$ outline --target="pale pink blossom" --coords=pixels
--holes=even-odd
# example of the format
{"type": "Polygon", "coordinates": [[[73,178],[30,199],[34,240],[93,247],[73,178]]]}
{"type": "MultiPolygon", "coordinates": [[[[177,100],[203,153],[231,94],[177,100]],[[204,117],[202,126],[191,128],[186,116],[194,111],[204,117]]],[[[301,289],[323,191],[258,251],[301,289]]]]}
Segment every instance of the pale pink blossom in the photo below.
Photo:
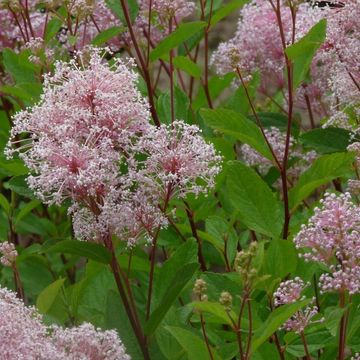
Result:
{"type": "Polygon", "coordinates": [[[360,292],[360,208],[351,201],[351,197],[349,193],[339,195],[327,193],[324,199],[320,201],[321,207],[315,208],[314,214],[310,219],[307,225],[303,225],[301,230],[295,238],[295,244],[298,249],[305,249],[301,255],[307,261],[316,261],[328,266],[328,272],[320,277],[320,286],[323,292],[334,291],[349,291],[350,295],[360,292]]]}
{"type": "Polygon", "coordinates": [[[0,347],[1,359],[6,360],[47,360],[51,359],[58,360],[130,360],[122,343],[115,330],[102,331],[87,322],[77,327],[66,329],[56,326],[47,327],[42,321],[42,317],[34,307],[24,305],[22,301],[16,297],[15,293],[6,289],[0,287],[0,347]]]}
{"type": "Polygon", "coordinates": [[[0,254],[2,254],[0,261],[4,266],[12,266],[17,258],[18,254],[13,244],[6,241],[2,243],[0,243],[0,254]]]}
{"type": "Polygon", "coordinates": [[[220,169],[221,156],[217,154],[213,145],[205,142],[198,127],[194,125],[188,125],[182,121],[175,121],[170,125],[162,125],[157,128],[153,127],[139,140],[138,147],[148,156],[143,164],[143,170],[134,176],[138,177],[145,173],[149,177],[154,181],[150,182],[139,178],[140,183],[144,183],[144,187],[148,186],[153,187],[158,190],[166,203],[166,196],[171,197],[177,194],[182,197],[190,193],[197,195],[201,193],[207,193],[209,189],[213,188],[215,184],[215,177],[219,173],[220,169]]]}
{"type": "Polygon", "coordinates": [[[52,341],[58,350],[62,350],[65,354],[65,358],[71,360],[130,360],[130,356],[126,354],[125,349],[120,340],[115,330],[109,330],[103,331],[88,323],[85,323],[77,327],[69,328],[62,328],[58,327],[52,328],[52,341]]]}
{"type": "Polygon", "coordinates": [[[133,138],[149,126],[149,107],[136,88],[137,74],[128,65],[118,60],[112,68],[103,60],[98,50],[91,50],[88,67],[83,68],[86,61],[85,54],[79,54],[78,58],[68,63],[57,62],[55,75],[46,77],[43,94],[40,103],[32,108],[20,112],[15,116],[8,151],[8,155],[17,152],[34,174],[27,179],[30,186],[42,200],[48,203],[60,203],[66,196],[78,201],[91,196],[98,199],[103,197],[110,188],[122,182],[118,169],[121,156],[125,156],[133,138]],[[17,143],[13,138],[26,132],[30,137],[20,142],[21,146],[16,148],[17,143]]]}
{"type": "MultiPolygon", "coordinates": [[[[305,284],[301,278],[297,277],[292,280],[288,280],[281,283],[278,288],[273,294],[274,304],[277,307],[282,305],[295,303],[303,300],[307,298],[302,295],[303,290],[310,284],[305,284]]],[[[303,309],[299,310],[289,319],[283,324],[282,328],[287,331],[293,331],[297,333],[300,333],[304,331],[306,327],[312,324],[323,321],[323,319],[315,321],[311,318],[318,314],[318,308],[312,305],[308,305],[303,309]]],[[[314,302],[314,299],[311,301],[314,302]]]]}

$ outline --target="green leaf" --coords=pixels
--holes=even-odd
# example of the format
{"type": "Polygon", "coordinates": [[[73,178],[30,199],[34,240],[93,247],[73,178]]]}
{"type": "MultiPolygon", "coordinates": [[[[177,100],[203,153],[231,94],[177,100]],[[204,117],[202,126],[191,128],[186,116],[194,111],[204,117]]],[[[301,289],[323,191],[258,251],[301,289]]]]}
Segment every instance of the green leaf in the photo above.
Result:
{"type": "MultiPolygon", "coordinates": [[[[310,353],[314,353],[316,351],[324,348],[329,343],[333,342],[333,339],[329,332],[325,330],[314,332],[313,333],[305,334],[308,350],[310,353]]],[[[286,345],[286,351],[290,354],[298,358],[302,358],[306,356],[303,343],[300,337],[298,335],[294,341],[286,345]]]]}
{"type": "Polygon", "coordinates": [[[125,31],[125,28],[123,27],[116,26],[109,28],[99,33],[91,42],[93,45],[97,46],[102,44],[125,31]]]}
{"type": "Polygon", "coordinates": [[[161,305],[162,298],[165,296],[168,291],[168,288],[172,285],[174,277],[177,271],[185,265],[194,263],[198,261],[198,254],[197,256],[198,248],[197,243],[194,239],[190,238],[184,243],[177,247],[175,252],[171,256],[162,266],[159,271],[155,273],[154,280],[154,285],[152,304],[154,308],[161,305]]]}
{"type": "Polygon", "coordinates": [[[10,213],[10,205],[7,199],[4,195],[0,193],[0,205],[3,209],[5,211],[6,215],[9,215],[10,213]]]}
{"type": "Polygon", "coordinates": [[[294,303],[283,305],[275,309],[263,323],[255,332],[252,340],[251,349],[252,352],[255,352],[257,348],[269,338],[274,332],[278,330],[281,325],[282,325],[297,311],[308,304],[312,300],[307,299],[305,300],[294,303]]]}
{"type": "MultiPolygon", "coordinates": [[[[221,94],[223,90],[230,86],[235,76],[235,73],[229,73],[223,76],[212,76],[209,81],[209,89],[210,97],[213,101],[221,94]]],[[[199,91],[196,97],[192,103],[192,107],[194,111],[199,109],[202,107],[206,107],[208,104],[207,98],[204,89],[204,87],[200,87],[199,91]]]]}
{"type": "Polygon", "coordinates": [[[45,288],[39,295],[37,299],[36,306],[39,310],[42,313],[46,314],[54,303],[63,285],[64,285],[65,279],[59,279],[54,282],[45,288]]]}
{"type": "Polygon", "coordinates": [[[9,176],[19,176],[28,174],[29,170],[28,169],[21,160],[17,159],[15,159],[7,160],[4,156],[0,156],[0,174],[6,175],[9,176]]]}
{"type": "MultiPolygon", "coordinates": [[[[121,21],[122,24],[127,24],[126,21],[121,4],[122,3],[118,0],[105,0],[105,1],[107,5],[121,21]]],[[[135,0],[127,0],[126,3],[128,7],[129,14],[132,22],[135,20],[139,11],[139,6],[137,1],[135,0]]]]}
{"type": "Polygon", "coordinates": [[[29,188],[26,182],[26,176],[15,176],[9,181],[3,184],[6,189],[9,189],[22,196],[33,199],[35,197],[33,193],[29,188]]]}
{"type": "Polygon", "coordinates": [[[118,332],[121,339],[126,347],[127,353],[131,355],[131,360],[143,360],[142,354],[128,318],[122,302],[118,293],[113,290],[108,290],[106,298],[106,305],[104,322],[107,329],[116,329],[118,332]]]}
{"type": "Polygon", "coordinates": [[[324,310],[325,320],[324,325],[329,331],[332,336],[336,336],[337,332],[339,329],[339,324],[343,315],[345,312],[346,308],[341,308],[333,306],[329,306],[324,310]]]}
{"type": "Polygon", "coordinates": [[[208,126],[227,135],[229,135],[244,143],[248,144],[265,157],[269,159],[273,159],[272,155],[258,126],[241,114],[230,110],[222,109],[200,109],[200,115],[208,126]]]}
{"type": "Polygon", "coordinates": [[[42,85],[39,83],[20,83],[13,86],[5,85],[0,87],[0,91],[18,100],[19,103],[24,102],[26,106],[33,104],[39,100],[42,92],[42,85]]]}
{"type": "MultiPolygon", "coordinates": [[[[275,127],[284,132],[286,132],[288,123],[288,119],[287,116],[281,113],[265,112],[258,112],[257,114],[263,126],[263,127],[268,128],[275,127]]],[[[293,136],[297,137],[299,133],[299,126],[294,122],[292,122],[291,132],[292,136],[293,136]]],[[[255,123],[255,119],[253,115],[252,115],[248,117],[251,118],[255,123]]]]}
{"type": "Polygon", "coordinates": [[[327,128],[320,128],[309,131],[305,133],[300,136],[300,140],[304,146],[311,148],[322,154],[337,152],[342,152],[346,151],[347,147],[350,143],[351,133],[345,129],[339,128],[334,128],[331,127],[327,128]]]}
{"type": "MultiPolygon", "coordinates": [[[[188,360],[192,360],[207,359],[209,355],[208,356],[208,351],[205,343],[200,337],[189,331],[179,327],[167,326],[166,329],[175,337],[178,342],[183,348],[187,355],[188,360]]],[[[214,360],[221,360],[214,348],[211,349],[214,360]]]]}
{"type": "Polygon", "coordinates": [[[232,13],[237,9],[244,5],[247,1],[248,0],[234,0],[229,3],[223,6],[212,15],[210,23],[211,27],[213,27],[220,21],[224,18],[232,13]]]}
{"type": "Polygon", "coordinates": [[[266,252],[264,264],[264,270],[266,274],[271,274],[274,278],[278,278],[282,279],[287,275],[295,271],[297,266],[297,260],[298,256],[293,242],[277,239],[273,239],[270,243],[268,248],[266,252]]]}
{"type": "Polygon", "coordinates": [[[290,209],[293,210],[316,189],[320,186],[326,184],[334,179],[335,179],[344,175],[351,170],[351,166],[354,159],[354,154],[350,153],[334,153],[332,154],[325,155],[315,160],[311,167],[302,174],[294,187],[289,192],[289,199],[290,209]]]}
{"type": "MultiPolygon", "coordinates": [[[[227,100],[223,105],[224,108],[238,112],[246,116],[250,112],[251,108],[244,88],[241,84],[236,90],[227,100]]],[[[246,86],[247,92],[252,100],[253,100],[256,94],[256,91],[259,85],[260,77],[258,72],[255,72],[248,84],[246,86]]]]}
{"type": "Polygon", "coordinates": [[[322,19],[321,21],[312,27],[306,35],[294,44],[288,47],[287,47],[285,51],[288,57],[293,63],[293,82],[294,88],[297,88],[304,79],[308,71],[313,58],[317,50],[321,45],[324,41],[326,37],[326,20],[322,19]]]}
{"type": "MultiPolygon", "coordinates": [[[[201,301],[197,301],[190,304],[188,305],[191,307],[197,310],[199,310],[206,313],[212,314],[223,322],[223,324],[226,324],[230,326],[233,326],[233,324],[224,308],[220,303],[207,301],[205,302],[201,301]]],[[[233,319],[237,319],[237,316],[233,310],[232,309],[229,313],[232,318],[233,319]]]]}
{"type": "Polygon", "coordinates": [[[60,29],[62,25],[62,21],[59,19],[55,17],[54,17],[47,23],[45,35],[44,39],[45,43],[47,43],[53,39],[56,35],[60,29]]]}
{"type": "Polygon", "coordinates": [[[23,207],[21,209],[17,215],[15,219],[15,225],[24,217],[29,213],[35,208],[42,203],[38,200],[32,200],[23,207]]]}
{"type": "Polygon", "coordinates": [[[175,68],[182,70],[189,74],[191,76],[197,79],[201,77],[201,68],[187,57],[183,56],[177,56],[173,58],[173,64],[175,68]]]}
{"type": "Polygon", "coordinates": [[[12,50],[8,48],[5,48],[2,53],[3,57],[3,61],[6,71],[11,74],[14,79],[17,83],[30,83],[35,82],[35,70],[36,68],[34,64],[29,61],[28,57],[31,53],[27,50],[19,53],[16,53],[12,50]]]}
{"type": "MultiPolygon", "coordinates": [[[[176,86],[175,85],[174,92],[174,110],[176,119],[181,119],[185,121],[188,119],[189,100],[185,93],[176,86]]],[[[159,116],[163,123],[171,124],[171,100],[169,92],[165,92],[160,95],[157,102],[157,108],[159,116]]]]}
{"type": "Polygon", "coordinates": [[[281,204],[275,197],[273,193],[266,183],[262,179],[253,169],[240,162],[234,161],[230,161],[226,181],[229,197],[231,202],[234,207],[239,213],[241,221],[250,229],[275,238],[279,236],[282,230],[283,222],[283,212],[281,204]]]}
{"type": "Polygon", "coordinates": [[[170,50],[178,46],[193,35],[197,33],[207,25],[206,22],[198,21],[200,22],[192,22],[181,24],[177,29],[164,39],[151,51],[150,56],[150,60],[154,61],[161,57],[161,56],[170,52],[170,50]]]}
{"type": "Polygon", "coordinates": [[[76,255],[88,258],[101,263],[107,264],[110,262],[111,258],[110,254],[107,249],[103,246],[98,244],[82,241],[74,240],[66,240],[59,242],[44,251],[47,253],[63,253],[76,255]]]}
{"type": "Polygon", "coordinates": [[[148,321],[145,325],[145,334],[149,335],[153,334],[172,305],[176,301],[184,287],[185,287],[192,278],[199,266],[197,262],[185,265],[179,269],[174,273],[173,280],[171,284],[168,288],[166,292],[161,300],[160,305],[152,312],[150,317],[148,321]]]}

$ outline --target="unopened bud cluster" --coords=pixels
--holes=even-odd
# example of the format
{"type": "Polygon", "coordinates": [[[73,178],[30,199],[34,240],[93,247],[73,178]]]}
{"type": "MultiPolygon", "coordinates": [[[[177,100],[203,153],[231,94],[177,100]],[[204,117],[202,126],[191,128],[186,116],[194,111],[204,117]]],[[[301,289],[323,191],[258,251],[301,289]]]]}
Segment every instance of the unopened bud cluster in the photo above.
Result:
{"type": "Polygon", "coordinates": [[[249,245],[248,249],[238,252],[235,259],[235,269],[240,275],[242,279],[244,284],[249,285],[254,281],[257,276],[257,270],[252,266],[252,262],[255,257],[257,253],[257,242],[253,242],[249,245]]]}
{"type": "Polygon", "coordinates": [[[233,300],[232,296],[229,292],[225,291],[223,291],[220,296],[219,301],[222,306],[224,306],[225,310],[230,311],[232,307],[232,300],[233,300]]]}
{"type": "Polygon", "coordinates": [[[193,293],[197,296],[200,301],[207,301],[208,299],[207,295],[206,294],[207,289],[207,285],[205,281],[202,279],[197,279],[195,282],[193,289],[193,293]]]}

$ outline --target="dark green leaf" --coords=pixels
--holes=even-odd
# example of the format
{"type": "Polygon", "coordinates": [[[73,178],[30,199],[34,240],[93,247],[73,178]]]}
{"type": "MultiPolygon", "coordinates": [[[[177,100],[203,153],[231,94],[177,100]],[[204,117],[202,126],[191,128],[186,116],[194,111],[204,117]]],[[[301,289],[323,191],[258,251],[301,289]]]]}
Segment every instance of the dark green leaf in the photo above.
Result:
{"type": "Polygon", "coordinates": [[[193,35],[197,33],[207,25],[206,22],[199,21],[197,22],[192,22],[181,24],[177,29],[164,39],[151,51],[150,56],[150,60],[155,61],[163,55],[169,53],[170,50],[178,46],[193,35]]]}
{"type": "Polygon", "coordinates": [[[66,240],[59,242],[44,251],[47,253],[63,253],[76,255],[88,258],[101,263],[108,264],[110,261],[111,256],[107,249],[104,246],[97,244],[83,241],[71,240],[66,240]]]}
{"type": "Polygon", "coordinates": [[[240,162],[232,161],[229,166],[226,184],[227,182],[228,195],[233,206],[239,213],[241,221],[252,230],[257,231],[263,234],[276,238],[280,235],[283,223],[283,210],[281,205],[268,186],[253,169],[240,162]]]}
{"type": "Polygon", "coordinates": [[[345,151],[350,142],[351,134],[350,132],[344,129],[340,128],[320,128],[309,131],[305,133],[300,136],[300,140],[305,146],[313,149],[322,154],[337,152],[341,152],[345,151]]]}
{"type": "Polygon", "coordinates": [[[26,182],[26,176],[15,176],[9,181],[3,184],[6,189],[9,189],[22,196],[33,199],[35,197],[33,193],[29,188],[26,182]]]}
{"type": "MultiPolygon", "coordinates": [[[[187,355],[189,360],[193,360],[206,359],[208,356],[208,351],[205,342],[201,338],[197,336],[193,333],[189,331],[179,327],[167,326],[166,328],[176,339],[183,348],[187,355]]],[[[221,360],[215,349],[212,349],[212,353],[214,360],[221,360]]]]}
{"type": "Polygon", "coordinates": [[[176,301],[184,287],[185,287],[192,278],[199,266],[198,263],[190,263],[192,264],[187,264],[177,270],[173,275],[173,280],[160,302],[160,305],[152,312],[150,317],[148,321],[145,326],[145,333],[149,335],[153,334],[171,306],[176,301]]]}

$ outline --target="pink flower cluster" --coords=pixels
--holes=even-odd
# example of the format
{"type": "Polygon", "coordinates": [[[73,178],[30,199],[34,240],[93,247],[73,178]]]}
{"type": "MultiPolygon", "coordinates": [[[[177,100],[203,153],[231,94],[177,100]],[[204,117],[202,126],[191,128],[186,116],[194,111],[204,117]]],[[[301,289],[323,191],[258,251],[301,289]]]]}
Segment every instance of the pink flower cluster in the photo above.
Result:
{"type": "Polygon", "coordinates": [[[139,42],[147,44],[148,39],[153,46],[159,42],[164,37],[169,34],[169,22],[171,19],[172,25],[172,29],[173,31],[183,19],[194,13],[195,5],[193,1],[183,0],[151,0],[151,19],[150,34],[148,34],[149,8],[150,0],[139,0],[139,13],[134,23],[134,29],[139,42]]]}
{"type": "Polygon", "coordinates": [[[7,153],[10,157],[16,151],[33,173],[28,178],[28,184],[42,201],[49,204],[58,203],[69,197],[73,204],[69,210],[72,215],[75,233],[79,238],[99,240],[110,231],[133,244],[141,233],[150,235],[153,230],[166,225],[165,213],[170,199],[176,195],[183,196],[189,193],[199,194],[214,186],[214,178],[220,170],[221,157],[216,154],[214,147],[203,140],[197,127],[177,121],[170,125],[157,128],[150,124],[149,106],[136,88],[137,74],[131,69],[132,63],[118,60],[111,67],[103,60],[100,49],[92,49],[81,53],[69,63],[57,62],[55,74],[46,76],[42,98],[38,105],[16,114],[7,153]]]}
{"type": "MultiPolygon", "coordinates": [[[[303,172],[310,166],[317,156],[316,151],[311,151],[303,153],[300,148],[296,147],[295,140],[290,136],[290,145],[291,153],[293,158],[299,158],[287,172],[288,177],[291,182],[295,181],[299,176],[303,172]]],[[[275,165],[274,162],[266,158],[259,153],[246,143],[240,147],[240,156],[247,165],[257,167],[260,173],[264,175],[268,172],[271,167],[275,165]]],[[[279,161],[282,161],[284,156],[285,148],[286,135],[277,128],[275,126],[264,130],[265,135],[275,154],[279,161]]]]}
{"type": "Polygon", "coordinates": [[[306,250],[301,255],[306,261],[310,260],[320,262],[328,267],[329,272],[321,276],[319,280],[321,288],[323,292],[334,291],[347,291],[351,294],[359,293],[360,289],[360,208],[351,202],[351,197],[349,193],[339,195],[326,193],[324,199],[320,201],[322,207],[314,209],[314,214],[310,219],[308,225],[303,225],[301,230],[295,238],[295,244],[298,249],[303,248],[306,250]]]}
{"type": "Polygon", "coordinates": [[[117,334],[114,330],[103,331],[95,328],[91,324],[85,323],[81,326],[69,329],[65,329],[58,327],[48,327],[42,323],[42,318],[34,307],[27,307],[16,297],[15,293],[0,287],[0,332],[1,336],[0,347],[1,358],[5,360],[21,360],[25,359],[34,360],[46,360],[50,359],[59,360],[67,359],[72,360],[130,360],[122,343],[117,334]]]}
{"type": "MultiPolygon", "coordinates": [[[[326,126],[333,125],[356,129],[359,115],[360,91],[360,66],[358,55],[360,48],[359,26],[360,6],[359,2],[355,0],[348,0],[340,3],[344,6],[333,8],[328,7],[322,8],[305,3],[296,6],[296,14],[293,34],[293,22],[290,9],[286,1],[281,2],[281,19],[286,47],[292,43],[292,38],[296,41],[302,37],[318,22],[325,17],[327,21],[327,33],[325,42],[316,53],[312,62],[310,70],[311,80],[301,85],[295,95],[295,102],[297,109],[308,111],[306,99],[310,104],[312,113],[320,118],[325,116],[329,118],[326,126]]],[[[253,0],[241,9],[237,30],[233,38],[219,46],[218,50],[213,54],[212,61],[219,74],[230,72],[238,67],[245,77],[259,70],[261,78],[260,92],[270,96],[279,91],[284,91],[286,87],[286,82],[283,76],[284,72],[285,60],[279,28],[278,20],[270,1],[264,0],[253,0]]]]}
{"type": "MultiPolygon", "coordinates": [[[[275,293],[273,294],[274,304],[276,307],[287,304],[295,303],[305,299],[305,296],[300,295],[307,285],[309,284],[305,284],[301,278],[297,277],[293,280],[288,280],[281,283],[275,293]]],[[[303,332],[307,326],[311,324],[323,321],[323,319],[317,320],[315,321],[311,319],[318,314],[318,307],[310,305],[303,309],[298,311],[289,319],[285,322],[282,328],[287,331],[293,331],[297,333],[303,332]]]]}
{"type": "Polygon", "coordinates": [[[15,261],[18,254],[13,244],[6,241],[2,243],[0,243],[0,254],[2,254],[1,258],[0,259],[0,263],[4,265],[5,266],[12,266],[15,261]]]}
{"type": "MultiPolygon", "coordinates": [[[[263,0],[253,0],[241,8],[237,30],[233,38],[227,42],[220,44],[218,49],[213,55],[212,62],[216,67],[218,73],[223,74],[234,70],[238,66],[240,70],[244,75],[252,74],[259,69],[261,77],[261,91],[269,94],[281,89],[284,85],[283,71],[285,63],[283,48],[276,14],[269,1],[263,0]]],[[[314,23],[310,20],[314,17],[307,16],[310,8],[309,4],[300,4],[298,11],[298,20],[296,24],[295,34],[296,38],[303,36],[310,28],[314,23]]],[[[290,9],[283,0],[281,3],[281,11],[282,25],[284,30],[286,45],[291,44],[292,34],[292,21],[290,9]]]]}
{"type": "MultiPolygon", "coordinates": [[[[30,0],[26,2],[17,0],[13,1],[5,0],[0,2],[0,15],[1,25],[7,25],[3,27],[0,36],[0,47],[15,47],[19,45],[24,45],[36,39],[43,39],[47,27],[50,20],[55,18],[64,22],[61,31],[56,35],[59,42],[69,48],[75,48],[80,49],[89,44],[92,39],[100,32],[105,30],[113,26],[121,26],[120,21],[106,5],[105,0],[69,0],[62,2],[55,0],[30,0]],[[65,21],[57,12],[63,4],[69,15],[69,21],[65,21]]],[[[121,45],[119,40],[111,40],[110,46],[117,48],[121,45]]]]}

